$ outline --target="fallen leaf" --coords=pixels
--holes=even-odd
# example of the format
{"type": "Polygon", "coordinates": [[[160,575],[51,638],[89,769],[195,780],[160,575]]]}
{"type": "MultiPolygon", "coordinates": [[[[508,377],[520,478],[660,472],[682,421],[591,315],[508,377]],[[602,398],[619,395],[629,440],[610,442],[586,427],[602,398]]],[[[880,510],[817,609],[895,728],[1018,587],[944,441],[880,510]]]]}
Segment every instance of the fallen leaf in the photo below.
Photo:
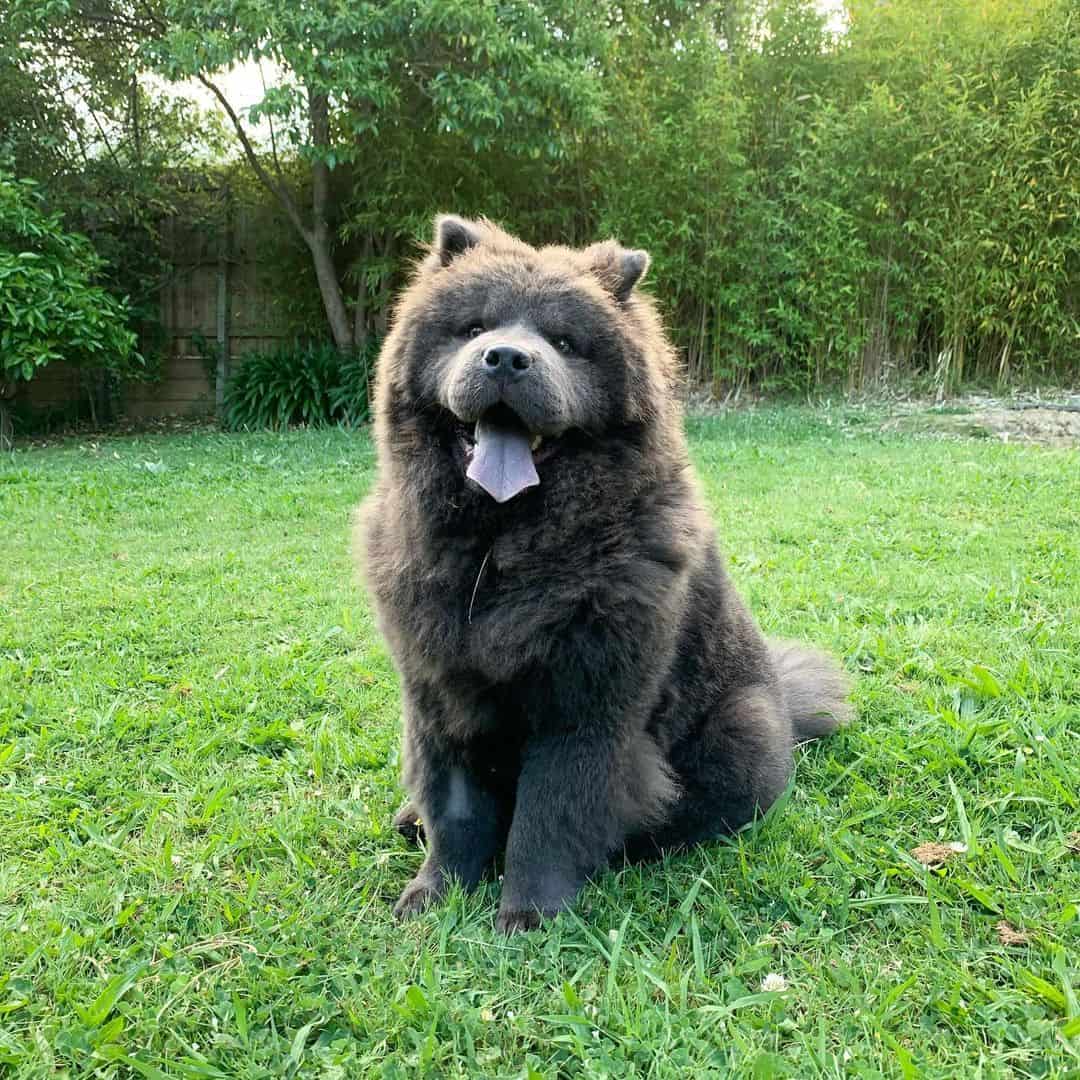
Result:
{"type": "Polygon", "coordinates": [[[1018,930],[1005,920],[1001,920],[995,926],[999,939],[1003,945],[1020,945],[1028,943],[1030,939],[1029,935],[1024,931],[1018,930]]]}
{"type": "Polygon", "coordinates": [[[920,863],[926,867],[932,869],[941,867],[950,859],[966,850],[965,846],[955,843],[926,842],[911,850],[911,855],[920,863]]]}
{"type": "Polygon", "coordinates": [[[1074,854],[1080,854],[1080,831],[1075,831],[1070,833],[1066,842],[1067,849],[1074,854]]]}

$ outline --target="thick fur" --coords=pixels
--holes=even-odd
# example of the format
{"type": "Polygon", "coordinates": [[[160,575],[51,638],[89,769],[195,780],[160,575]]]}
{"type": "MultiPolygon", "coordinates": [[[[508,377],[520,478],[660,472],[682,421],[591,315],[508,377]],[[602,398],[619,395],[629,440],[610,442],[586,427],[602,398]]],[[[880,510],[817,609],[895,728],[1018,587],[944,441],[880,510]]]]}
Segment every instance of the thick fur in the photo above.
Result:
{"type": "Polygon", "coordinates": [[[799,646],[766,642],[726,575],[689,462],[677,394],[677,364],[652,302],[636,289],[648,256],[607,243],[584,249],[532,248],[488,223],[441,217],[431,251],[401,298],[378,364],[376,419],[379,477],[357,527],[369,588],[401,678],[404,715],[405,782],[412,800],[394,821],[407,836],[424,829],[428,857],[395,906],[404,917],[440,896],[453,878],[471,887],[505,854],[504,884],[498,924],[507,931],[526,929],[571,902],[586,879],[614,858],[638,858],[697,843],[741,826],[773,802],[789,781],[794,743],[824,734],[847,716],[845,677],[831,660],[799,646]],[[470,425],[491,408],[512,410],[545,443],[533,455],[541,483],[500,505],[465,476],[470,425]],[[532,367],[513,386],[483,375],[484,350],[507,343],[528,353],[532,367]]]}

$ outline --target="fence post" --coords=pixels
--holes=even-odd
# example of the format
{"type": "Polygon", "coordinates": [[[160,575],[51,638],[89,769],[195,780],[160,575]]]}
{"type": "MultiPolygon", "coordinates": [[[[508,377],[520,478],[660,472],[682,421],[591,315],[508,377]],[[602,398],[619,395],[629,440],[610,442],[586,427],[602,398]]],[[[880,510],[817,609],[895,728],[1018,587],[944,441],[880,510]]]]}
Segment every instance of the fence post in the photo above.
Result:
{"type": "Polygon", "coordinates": [[[219,230],[217,276],[216,335],[217,339],[215,385],[215,410],[220,422],[223,414],[225,385],[229,375],[230,363],[229,313],[231,304],[229,284],[229,262],[232,230],[231,197],[229,188],[226,184],[222,191],[224,207],[223,220],[219,230]]]}

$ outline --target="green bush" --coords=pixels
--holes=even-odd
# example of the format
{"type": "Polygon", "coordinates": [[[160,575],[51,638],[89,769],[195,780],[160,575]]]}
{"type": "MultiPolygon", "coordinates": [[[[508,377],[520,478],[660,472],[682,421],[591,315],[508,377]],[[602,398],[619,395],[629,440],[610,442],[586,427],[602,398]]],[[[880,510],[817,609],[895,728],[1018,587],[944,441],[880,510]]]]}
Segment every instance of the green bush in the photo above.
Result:
{"type": "Polygon", "coordinates": [[[226,427],[232,430],[269,428],[279,429],[298,424],[319,427],[338,424],[353,427],[365,422],[369,415],[370,379],[378,346],[373,340],[361,349],[346,355],[328,343],[302,344],[249,353],[230,378],[226,387],[223,419],[226,427]]]}
{"type": "Polygon", "coordinates": [[[58,215],[46,213],[36,184],[0,171],[0,381],[29,380],[37,369],[57,360],[124,373],[142,361],[135,349],[137,336],[128,328],[128,303],[113,296],[93,281],[102,269],[101,260],[85,237],[66,232],[58,215]]]}

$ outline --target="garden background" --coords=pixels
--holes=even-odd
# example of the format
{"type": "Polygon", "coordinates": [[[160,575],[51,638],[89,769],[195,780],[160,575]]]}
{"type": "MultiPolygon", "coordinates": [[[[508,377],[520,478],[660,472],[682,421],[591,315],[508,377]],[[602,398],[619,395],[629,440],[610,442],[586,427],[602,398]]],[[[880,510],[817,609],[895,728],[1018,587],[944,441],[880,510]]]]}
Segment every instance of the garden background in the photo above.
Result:
{"type": "Polygon", "coordinates": [[[27,429],[67,419],[217,410],[238,424],[362,417],[366,367],[386,326],[389,305],[439,210],[488,215],[534,242],[584,243],[608,234],[653,253],[651,281],[695,381],[723,394],[733,389],[874,391],[896,383],[943,393],[973,381],[1016,385],[1074,381],[1080,362],[1080,16],[1070,0],[854,3],[825,10],[802,0],[768,2],[404,3],[344,8],[267,0],[140,3],[9,0],[0,45],[0,352],[17,423],[27,429]],[[266,96],[248,111],[234,107],[221,71],[236,63],[258,66],[266,96]],[[271,353],[235,392],[236,410],[225,409],[226,389],[249,349],[271,353]],[[193,85],[222,109],[210,110],[182,96],[193,85]],[[87,303],[80,289],[102,287],[102,301],[87,303]]]}

